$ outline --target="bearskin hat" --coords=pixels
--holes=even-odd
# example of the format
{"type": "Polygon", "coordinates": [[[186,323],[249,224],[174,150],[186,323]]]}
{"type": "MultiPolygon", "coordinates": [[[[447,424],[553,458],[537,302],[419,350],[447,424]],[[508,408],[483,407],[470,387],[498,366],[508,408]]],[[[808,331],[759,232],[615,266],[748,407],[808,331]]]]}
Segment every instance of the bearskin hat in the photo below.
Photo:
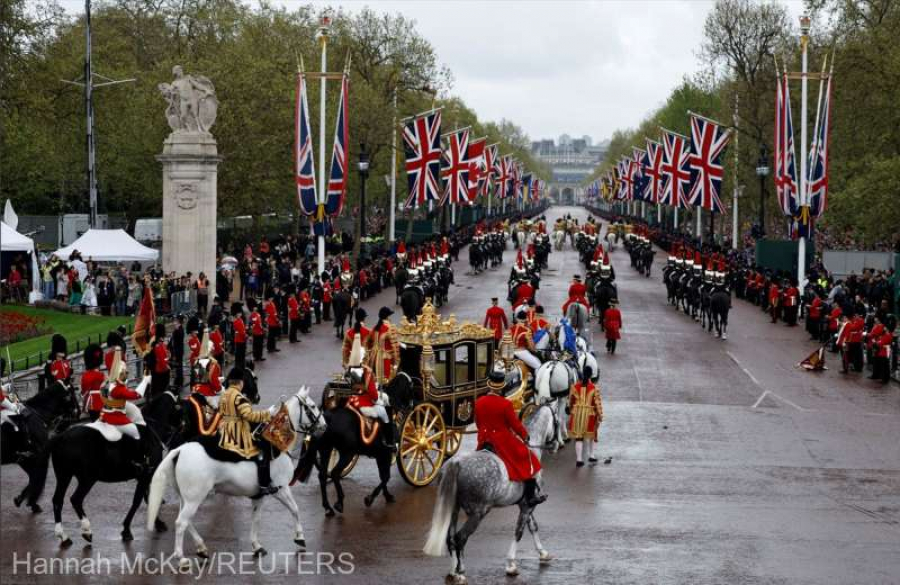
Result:
{"type": "Polygon", "coordinates": [[[163,340],[166,336],[166,326],[162,323],[156,323],[154,331],[154,336],[157,341],[163,340]]]}
{"type": "Polygon", "coordinates": [[[98,369],[103,363],[103,351],[100,345],[96,343],[91,343],[85,348],[83,356],[84,360],[84,366],[86,370],[98,369]]]}
{"type": "Polygon", "coordinates": [[[125,348],[125,343],[123,338],[116,329],[108,333],[106,340],[106,344],[108,348],[117,347],[125,348]]]}
{"type": "Polygon", "coordinates": [[[65,337],[58,333],[54,334],[51,340],[51,354],[54,356],[58,354],[68,355],[67,346],[67,341],[65,337]]]}

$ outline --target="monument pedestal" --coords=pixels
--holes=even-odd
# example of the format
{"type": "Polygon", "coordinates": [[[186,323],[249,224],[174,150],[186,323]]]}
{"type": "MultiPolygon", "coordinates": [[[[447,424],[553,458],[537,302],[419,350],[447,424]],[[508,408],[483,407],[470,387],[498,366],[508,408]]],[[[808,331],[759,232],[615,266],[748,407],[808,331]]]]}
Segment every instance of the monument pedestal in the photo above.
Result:
{"type": "Polygon", "coordinates": [[[194,280],[201,271],[205,273],[214,292],[215,284],[217,243],[217,167],[221,159],[218,155],[216,141],[208,132],[175,131],[165,140],[162,154],[156,157],[163,165],[163,202],[162,265],[165,272],[175,272],[178,277],[190,272],[194,280]]]}

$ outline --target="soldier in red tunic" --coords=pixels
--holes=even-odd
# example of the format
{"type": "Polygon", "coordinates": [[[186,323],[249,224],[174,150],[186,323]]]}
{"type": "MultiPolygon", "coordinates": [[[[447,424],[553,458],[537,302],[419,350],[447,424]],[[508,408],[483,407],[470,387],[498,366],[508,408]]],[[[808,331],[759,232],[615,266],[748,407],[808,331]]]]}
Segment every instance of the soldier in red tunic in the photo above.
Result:
{"type": "Polygon", "coordinates": [[[528,302],[529,300],[534,299],[535,293],[535,289],[527,278],[523,278],[515,289],[516,295],[512,303],[513,310],[517,310],[528,302]]]}
{"type": "Polygon", "coordinates": [[[275,302],[274,295],[270,293],[264,307],[266,315],[267,335],[267,343],[266,348],[268,353],[280,352],[277,346],[277,340],[280,333],[280,321],[277,306],[275,302]]]}
{"type": "Polygon", "coordinates": [[[342,368],[347,369],[355,337],[358,337],[361,345],[365,344],[370,333],[370,329],[365,326],[364,321],[367,316],[366,310],[358,308],[355,313],[355,323],[353,327],[346,332],[342,346],[342,368]]]}
{"type": "Polygon", "coordinates": [[[225,342],[221,322],[213,327],[212,325],[209,335],[209,339],[212,345],[212,348],[210,352],[213,358],[219,363],[220,367],[225,367],[225,342]]]}
{"type": "Polygon", "coordinates": [[[112,365],[110,373],[111,382],[98,422],[116,427],[123,434],[140,442],[140,434],[136,424],[144,425],[144,421],[140,411],[133,401],[142,398],[150,382],[149,376],[145,377],[136,389],[131,390],[127,385],[127,368],[121,356],[121,352],[117,350],[112,365]]]}
{"type": "Polygon", "coordinates": [[[258,304],[254,306],[250,319],[251,334],[253,338],[252,346],[254,362],[265,361],[266,358],[263,355],[265,336],[264,321],[258,304]]]}
{"type": "Polygon", "coordinates": [[[506,314],[502,308],[498,306],[498,298],[494,296],[491,300],[491,306],[486,310],[483,326],[494,331],[494,344],[496,350],[505,330],[508,326],[508,322],[506,314]]]}
{"type": "Polygon", "coordinates": [[[783,295],[783,319],[788,326],[796,326],[798,318],[799,302],[800,293],[796,285],[796,281],[792,280],[789,286],[785,288],[783,295]]]}
{"type": "Polygon", "coordinates": [[[161,394],[168,389],[170,380],[170,370],[169,361],[170,357],[166,340],[166,332],[164,324],[156,324],[154,337],[153,337],[150,350],[146,357],[146,362],[151,378],[151,397],[161,394]]]}
{"type": "Polygon", "coordinates": [[[120,328],[109,332],[106,339],[106,349],[104,355],[104,362],[107,372],[110,371],[114,357],[116,348],[120,349],[124,356],[126,349],[126,345],[120,328]]]}
{"type": "Polygon", "coordinates": [[[310,294],[306,288],[302,288],[297,294],[297,298],[299,305],[299,313],[300,317],[299,328],[301,333],[305,335],[309,334],[312,323],[312,299],[310,294]]]}
{"type": "Polygon", "coordinates": [[[615,353],[617,342],[621,338],[622,318],[620,310],[617,307],[618,301],[614,298],[610,300],[610,306],[605,312],[603,316],[603,323],[605,334],[607,340],[606,345],[607,352],[611,354],[615,353]]]}
{"type": "Polygon", "coordinates": [[[299,341],[297,335],[300,324],[300,306],[296,295],[289,292],[287,300],[289,327],[289,343],[298,343],[299,341]]]}
{"type": "Polygon", "coordinates": [[[322,301],[323,321],[331,321],[332,286],[329,278],[327,272],[322,272],[322,286],[323,290],[322,297],[322,301]]]}
{"type": "Polygon", "coordinates": [[[873,339],[873,369],[871,379],[879,380],[886,385],[890,380],[890,369],[893,335],[891,331],[885,329],[877,339],[873,339]]]}
{"type": "Polygon", "coordinates": [[[776,280],[773,280],[769,288],[768,295],[768,306],[771,318],[771,323],[777,323],[780,311],[781,295],[781,290],[776,280]]]}
{"type": "Polygon", "coordinates": [[[573,280],[569,288],[568,295],[568,299],[562,307],[562,314],[565,316],[569,307],[573,303],[580,303],[589,309],[590,307],[586,297],[587,291],[585,284],[582,283],[582,279],[580,275],[574,275],[573,280]]]}
{"type": "Polygon", "coordinates": [[[102,388],[108,378],[100,371],[100,367],[103,363],[103,352],[99,344],[91,344],[85,349],[84,356],[85,369],[81,376],[80,388],[83,401],[83,411],[88,414],[91,421],[97,420],[103,407],[102,388]]]}
{"type": "Polygon", "coordinates": [[[241,303],[237,302],[232,304],[231,308],[231,312],[233,339],[234,361],[235,361],[234,367],[241,371],[245,367],[247,343],[247,329],[243,317],[243,307],[241,303]]]}
{"type": "Polygon", "coordinates": [[[505,375],[501,372],[492,371],[488,381],[489,392],[476,400],[474,414],[478,440],[477,449],[488,449],[498,456],[505,465],[510,481],[523,481],[525,490],[524,496],[525,504],[534,507],[547,500],[546,494],[538,494],[536,475],[541,469],[540,462],[527,446],[528,434],[524,426],[516,415],[511,402],[502,395],[506,385],[505,375]]]}
{"type": "Polygon", "coordinates": [[[67,343],[66,338],[59,334],[54,334],[51,340],[51,350],[45,370],[45,376],[49,385],[57,381],[70,385],[73,372],[71,364],[67,357],[68,353],[67,343]]]}
{"type": "Polygon", "coordinates": [[[196,383],[193,388],[194,393],[202,395],[214,408],[217,404],[218,398],[222,390],[222,373],[220,364],[210,355],[212,344],[209,340],[208,335],[204,335],[201,345],[201,349],[200,356],[197,362],[196,383]],[[216,400],[208,400],[212,398],[216,400]]]}
{"type": "Polygon", "coordinates": [[[541,361],[534,353],[536,350],[531,329],[528,324],[528,319],[526,311],[519,311],[516,316],[516,322],[510,329],[510,333],[515,348],[514,355],[534,372],[541,366],[541,361]]]}
{"type": "Polygon", "coordinates": [[[386,409],[383,405],[378,403],[379,399],[376,376],[372,369],[364,363],[363,340],[363,335],[355,335],[351,343],[351,350],[346,362],[346,376],[355,393],[348,400],[348,405],[356,409],[364,416],[381,421],[382,425],[381,438],[385,445],[391,449],[395,448],[395,435],[393,422],[386,409]]]}

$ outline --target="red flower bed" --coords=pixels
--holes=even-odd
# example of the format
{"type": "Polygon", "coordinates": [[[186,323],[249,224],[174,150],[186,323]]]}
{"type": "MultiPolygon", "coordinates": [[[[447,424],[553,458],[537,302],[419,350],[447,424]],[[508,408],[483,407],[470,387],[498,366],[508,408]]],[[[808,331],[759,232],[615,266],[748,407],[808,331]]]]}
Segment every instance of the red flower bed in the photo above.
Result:
{"type": "Polygon", "coordinates": [[[31,316],[12,311],[5,311],[0,314],[0,345],[5,345],[22,341],[49,333],[51,329],[44,325],[44,318],[31,316]]]}

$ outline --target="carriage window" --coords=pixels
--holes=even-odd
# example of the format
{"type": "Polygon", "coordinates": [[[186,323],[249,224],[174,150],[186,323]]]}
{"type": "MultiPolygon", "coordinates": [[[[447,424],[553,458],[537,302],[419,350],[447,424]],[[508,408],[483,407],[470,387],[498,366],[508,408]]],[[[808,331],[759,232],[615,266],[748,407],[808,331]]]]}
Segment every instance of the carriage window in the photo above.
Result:
{"type": "Polygon", "coordinates": [[[435,370],[433,376],[433,384],[437,386],[450,386],[449,371],[449,361],[451,354],[449,350],[443,349],[435,351],[435,370]]]}
{"type": "Polygon", "coordinates": [[[468,344],[456,346],[454,349],[455,384],[467,383],[472,381],[472,372],[471,365],[472,361],[470,357],[472,346],[468,344]]]}
{"type": "Polygon", "coordinates": [[[476,379],[483,380],[487,378],[488,376],[490,360],[490,356],[493,349],[493,345],[490,341],[486,343],[478,343],[476,351],[476,379]]]}

